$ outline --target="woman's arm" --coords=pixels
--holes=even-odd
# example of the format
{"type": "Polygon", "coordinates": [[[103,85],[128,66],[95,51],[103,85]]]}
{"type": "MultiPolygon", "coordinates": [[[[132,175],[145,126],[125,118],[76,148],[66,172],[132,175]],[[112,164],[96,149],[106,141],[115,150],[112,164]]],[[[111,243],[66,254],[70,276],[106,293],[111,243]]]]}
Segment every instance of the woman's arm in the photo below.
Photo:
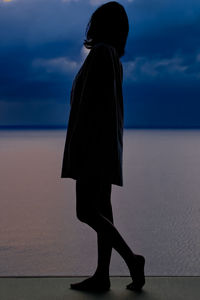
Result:
{"type": "Polygon", "coordinates": [[[85,137],[85,144],[86,152],[90,161],[94,161],[95,164],[98,157],[109,161],[114,152],[114,147],[116,147],[116,121],[116,98],[115,75],[115,71],[113,63],[111,50],[103,44],[99,44],[90,51],[83,78],[84,78],[83,82],[80,105],[82,106],[82,116],[84,125],[85,123],[86,132],[82,132],[85,137]]]}
{"type": "Polygon", "coordinates": [[[115,74],[114,67],[112,59],[111,51],[108,47],[103,44],[99,44],[91,50],[89,54],[87,67],[84,79],[81,97],[82,106],[83,104],[87,109],[86,114],[89,119],[90,125],[98,131],[103,133],[103,129],[109,132],[113,126],[113,118],[115,115],[116,102],[115,95],[115,74]]]}

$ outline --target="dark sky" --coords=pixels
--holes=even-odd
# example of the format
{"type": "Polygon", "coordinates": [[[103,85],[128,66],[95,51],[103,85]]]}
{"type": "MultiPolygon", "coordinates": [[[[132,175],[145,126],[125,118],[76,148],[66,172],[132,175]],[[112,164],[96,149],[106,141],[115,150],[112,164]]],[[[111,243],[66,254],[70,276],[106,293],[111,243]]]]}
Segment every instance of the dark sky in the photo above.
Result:
{"type": "MultiPolygon", "coordinates": [[[[90,16],[99,5],[109,1],[87,0],[0,0],[0,126],[67,126],[70,104],[70,92],[73,79],[88,53],[83,46],[85,29],[90,16]]],[[[125,127],[140,127],[144,128],[155,127],[159,128],[178,127],[200,127],[200,0],[124,0],[119,2],[124,6],[129,17],[130,31],[127,43],[125,56],[121,58],[124,70],[124,80],[123,84],[125,127]]]]}

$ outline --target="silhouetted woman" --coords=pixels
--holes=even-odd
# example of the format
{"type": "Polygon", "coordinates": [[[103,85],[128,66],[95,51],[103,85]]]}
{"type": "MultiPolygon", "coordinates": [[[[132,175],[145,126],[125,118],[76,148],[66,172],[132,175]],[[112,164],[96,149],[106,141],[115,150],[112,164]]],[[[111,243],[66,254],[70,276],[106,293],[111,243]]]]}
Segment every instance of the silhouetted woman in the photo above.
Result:
{"type": "Polygon", "coordinates": [[[76,180],[76,210],[78,219],[92,227],[97,232],[98,248],[98,264],[94,275],[78,283],[71,284],[71,288],[80,290],[95,291],[104,291],[109,290],[110,286],[109,270],[112,248],[120,254],[128,266],[133,281],[127,285],[127,289],[140,290],[145,283],[144,270],[145,260],[143,256],[133,253],[114,225],[111,201],[112,184],[123,186],[122,165],[123,139],[123,124],[124,118],[123,107],[122,84],[123,71],[120,57],[124,55],[124,50],[129,30],[128,18],[123,6],[113,0],[100,6],[92,15],[86,29],[86,38],[83,44],[87,49],[91,49],[74,80],[71,92],[71,106],[64,152],[61,178],[72,178],[76,180]]]}

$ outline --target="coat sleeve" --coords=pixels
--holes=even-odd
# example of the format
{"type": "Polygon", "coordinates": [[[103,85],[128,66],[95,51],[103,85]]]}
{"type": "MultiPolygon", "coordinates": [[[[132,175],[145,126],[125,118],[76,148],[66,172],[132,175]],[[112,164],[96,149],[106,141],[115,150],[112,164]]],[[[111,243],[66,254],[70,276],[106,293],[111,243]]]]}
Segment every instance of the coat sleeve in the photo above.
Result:
{"type": "Polygon", "coordinates": [[[84,80],[83,85],[80,105],[84,106],[84,120],[87,128],[85,133],[86,153],[86,160],[88,164],[87,159],[95,164],[99,162],[102,167],[106,164],[111,164],[112,159],[111,159],[114,154],[114,150],[116,139],[117,122],[116,117],[116,99],[115,72],[112,54],[109,48],[101,44],[95,47],[90,51],[88,59],[87,70],[84,80]]]}

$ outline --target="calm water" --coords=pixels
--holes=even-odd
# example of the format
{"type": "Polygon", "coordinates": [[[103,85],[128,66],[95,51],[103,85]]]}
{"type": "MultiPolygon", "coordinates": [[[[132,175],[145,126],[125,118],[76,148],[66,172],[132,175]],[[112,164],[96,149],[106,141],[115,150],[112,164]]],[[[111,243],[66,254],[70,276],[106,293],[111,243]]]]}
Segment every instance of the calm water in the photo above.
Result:
{"type": "MultiPolygon", "coordinates": [[[[60,174],[66,131],[62,130],[54,131],[0,131],[0,157],[1,161],[0,174],[1,181],[0,188],[0,276],[90,275],[95,270],[97,261],[96,234],[88,225],[80,222],[76,219],[75,208],[75,181],[71,179],[61,179],[60,174]]],[[[115,220],[115,224],[134,252],[143,254],[146,258],[146,275],[200,275],[200,130],[124,130],[124,187],[112,186],[112,201],[115,220]]],[[[110,275],[129,275],[128,269],[119,254],[113,249],[110,271],[110,275]]]]}

